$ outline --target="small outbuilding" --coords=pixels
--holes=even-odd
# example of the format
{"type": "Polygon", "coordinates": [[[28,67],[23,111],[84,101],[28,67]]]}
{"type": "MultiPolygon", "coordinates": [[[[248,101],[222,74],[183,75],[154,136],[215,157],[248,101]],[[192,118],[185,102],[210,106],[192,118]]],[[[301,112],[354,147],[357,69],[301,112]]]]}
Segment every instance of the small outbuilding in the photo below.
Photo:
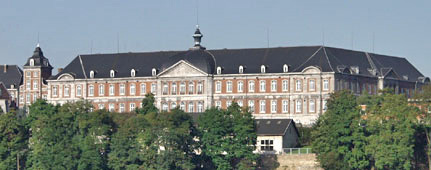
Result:
{"type": "Polygon", "coordinates": [[[256,119],[255,122],[257,130],[257,135],[256,152],[272,152],[279,153],[283,152],[283,148],[293,148],[299,146],[299,134],[295,122],[291,119],[256,119]]]}

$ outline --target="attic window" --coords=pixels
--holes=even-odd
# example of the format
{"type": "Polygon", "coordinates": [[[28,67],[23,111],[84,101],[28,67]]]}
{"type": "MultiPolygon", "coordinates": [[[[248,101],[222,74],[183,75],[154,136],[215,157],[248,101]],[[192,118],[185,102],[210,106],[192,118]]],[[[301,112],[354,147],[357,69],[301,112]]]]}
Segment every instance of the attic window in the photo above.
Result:
{"type": "Polygon", "coordinates": [[[30,59],[30,66],[34,66],[34,59],[30,59]]]}
{"type": "Polygon", "coordinates": [[[241,64],[239,67],[239,73],[242,74],[244,70],[243,66],[241,64]]]}
{"type": "Polygon", "coordinates": [[[135,77],[136,75],[136,71],[137,70],[133,69],[131,71],[131,77],[135,77]]]}
{"type": "Polygon", "coordinates": [[[156,76],[157,75],[157,71],[154,67],[152,70],[152,76],[156,76]]]}
{"type": "Polygon", "coordinates": [[[110,72],[110,77],[113,78],[115,77],[115,72],[116,71],[112,70],[110,72]]]}
{"type": "Polygon", "coordinates": [[[352,73],[357,74],[359,74],[359,67],[357,66],[351,66],[351,69],[352,73]]]}
{"type": "Polygon", "coordinates": [[[408,75],[404,75],[402,76],[404,80],[409,80],[409,79],[408,75]]]}
{"type": "Polygon", "coordinates": [[[266,66],[265,65],[261,65],[261,73],[266,73],[266,66]]]}
{"type": "Polygon", "coordinates": [[[218,75],[221,74],[221,67],[219,67],[221,66],[217,67],[217,73],[218,75]]]}
{"type": "Polygon", "coordinates": [[[280,120],[276,122],[278,123],[276,124],[281,124],[281,120],[280,120]]]}
{"type": "Polygon", "coordinates": [[[284,64],[283,67],[283,72],[286,73],[289,71],[289,68],[287,64],[284,64]]]}
{"type": "Polygon", "coordinates": [[[90,72],[90,78],[94,78],[94,71],[92,69],[90,72]]]}
{"type": "Polygon", "coordinates": [[[266,124],[270,124],[271,122],[272,121],[267,121],[266,124]]]}

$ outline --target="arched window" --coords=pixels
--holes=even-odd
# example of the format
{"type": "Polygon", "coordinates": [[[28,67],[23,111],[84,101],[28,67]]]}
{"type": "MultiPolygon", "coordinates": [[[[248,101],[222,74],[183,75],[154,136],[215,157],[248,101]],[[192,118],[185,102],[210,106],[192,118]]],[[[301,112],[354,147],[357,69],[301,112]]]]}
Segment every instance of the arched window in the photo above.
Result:
{"type": "Polygon", "coordinates": [[[182,102],[180,104],[180,109],[184,111],[185,111],[185,104],[186,103],[182,102]]]}
{"type": "Polygon", "coordinates": [[[239,67],[239,73],[242,74],[244,70],[244,68],[241,64],[239,67]]]}
{"type": "Polygon", "coordinates": [[[200,100],[198,103],[198,108],[197,112],[201,113],[201,112],[205,111],[203,109],[203,104],[200,100]]]}
{"type": "Polygon", "coordinates": [[[157,71],[154,67],[152,70],[152,76],[156,76],[157,75],[157,71]]]}
{"type": "Polygon", "coordinates": [[[283,72],[286,73],[290,70],[289,69],[288,65],[284,64],[283,67],[283,72]]]}
{"type": "Polygon", "coordinates": [[[110,72],[110,77],[113,78],[115,77],[115,72],[116,71],[112,70],[110,72]]]}
{"type": "Polygon", "coordinates": [[[217,74],[221,74],[221,70],[222,70],[220,66],[218,67],[217,68],[217,74]]]}
{"type": "Polygon", "coordinates": [[[135,77],[136,75],[136,71],[137,70],[133,69],[131,71],[131,77],[135,77]]]}
{"type": "Polygon", "coordinates": [[[164,111],[168,111],[168,104],[165,102],[163,102],[162,105],[162,110],[164,111]]]}
{"type": "Polygon", "coordinates": [[[266,66],[265,65],[261,65],[261,73],[266,73],[266,66]]]}
{"type": "Polygon", "coordinates": [[[171,105],[171,109],[175,109],[177,106],[176,107],[176,102],[172,102],[171,105]]]}
{"type": "Polygon", "coordinates": [[[94,78],[94,73],[95,73],[92,69],[90,72],[90,78],[94,78]]]}
{"type": "Polygon", "coordinates": [[[192,113],[193,111],[194,113],[194,103],[193,102],[189,102],[188,107],[188,112],[192,113]]]}
{"type": "Polygon", "coordinates": [[[30,66],[34,66],[34,59],[30,59],[30,66]]]}

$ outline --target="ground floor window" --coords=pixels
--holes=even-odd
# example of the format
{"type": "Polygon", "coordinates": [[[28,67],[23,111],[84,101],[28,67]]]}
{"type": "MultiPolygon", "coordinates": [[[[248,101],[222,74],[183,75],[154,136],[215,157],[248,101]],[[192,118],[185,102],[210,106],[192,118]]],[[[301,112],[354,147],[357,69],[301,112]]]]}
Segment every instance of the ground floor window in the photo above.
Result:
{"type": "Polygon", "coordinates": [[[273,144],[273,140],[261,140],[261,144],[260,148],[261,146],[260,150],[263,151],[273,151],[274,149],[273,144]]]}

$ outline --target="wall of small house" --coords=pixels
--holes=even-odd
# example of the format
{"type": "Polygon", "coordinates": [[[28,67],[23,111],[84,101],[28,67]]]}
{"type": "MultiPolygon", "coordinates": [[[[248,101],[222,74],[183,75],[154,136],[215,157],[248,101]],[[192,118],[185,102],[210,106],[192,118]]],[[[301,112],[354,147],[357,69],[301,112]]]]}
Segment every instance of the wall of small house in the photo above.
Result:
{"type": "Polygon", "coordinates": [[[260,152],[261,150],[260,151],[261,144],[261,140],[273,140],[273,144],[274,150],[275,152],[279,153],[283,151],[283,140],[282,136],[257,136],[257,138],[256,151],[260,152]]]}
{"type": "Polygon", "coordinates": [[[283,148],[294,148],[298,146],[299,142],[299,137],[297,132],[294,127],[295,126],[290,125],[287,130],[284,136],[283,137],[283,148]]]}

